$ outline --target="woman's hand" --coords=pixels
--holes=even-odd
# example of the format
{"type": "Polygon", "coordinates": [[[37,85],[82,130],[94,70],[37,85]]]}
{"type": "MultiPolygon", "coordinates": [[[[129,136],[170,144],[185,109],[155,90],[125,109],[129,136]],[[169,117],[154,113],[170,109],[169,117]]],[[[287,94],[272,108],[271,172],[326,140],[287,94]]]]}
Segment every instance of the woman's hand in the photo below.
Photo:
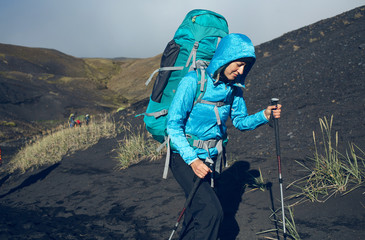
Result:
{"type": "Polygon", "coordinates": [[[198,177],[202,179],[210,172],[212,172],[210,168],[201,160],[199,159],[195,159],[190,165],[192,168],[194,172],[198,177]]]}
{"type": "Polygon", "coordinates": [[[266,118],[269,120],[271,115],[271,112],[273,112],[274,119],[275,118],[280,118],[281,113],[281,109],[282,105],[278,104],[276,105],[272,105],[267,107],[264,112],[266,118]]]}

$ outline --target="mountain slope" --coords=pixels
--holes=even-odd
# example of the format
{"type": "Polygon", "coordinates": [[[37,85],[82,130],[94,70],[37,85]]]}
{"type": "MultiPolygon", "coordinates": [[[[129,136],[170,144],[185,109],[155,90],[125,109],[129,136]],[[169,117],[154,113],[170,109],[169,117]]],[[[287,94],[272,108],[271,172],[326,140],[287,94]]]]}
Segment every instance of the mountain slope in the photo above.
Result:
{"type": "MultiPolygon", "coordinates": [[[[316,129],[319,134],[319,118],[335,116],[333,130],[338,132],[343,141],[354,141],[365,147],[365,140],[362,132],[354,129],[364,128],[365,86],[364,76],[365,72],[365,21],[364,6],[332,18],[324,20],[314,24],[286,34],[281,37],[260,45],[256,47],[257,60],[247,79],[247,88],[244,94],[249,109],[251,113],[265,106],[272,97],[278,97],[284,106],[283,119],[281,119],[282,139],[289,150],[293,149],[305,152],[312,144],[312,131],[316,129]]],[[[255,140],[249,145],[258,146],[264,152],[270,152],[266,146],[261,144],[258,136],[262,136],[266,133],[260,130],[256,132],[250,132],[248,137],[255,140]]],[[[233,130],[233,134],[237,133],[237,138],[240,134],[233,130]]]]}
{"type": "MultiPolygon", "coordinates": [[[[185,196],[170,173],[166,181],[162,179],[163,160],[152,162],[148,161],[137,164],[123,171],[115,170],[115,150],[123,136],[119,134],[116,139],[102,140],[94,147],[64,158],[60,163],[18,176],[0,175],[0,208],[2,215],[0,222],[0,239],[125,239],[142,240],[167,239],[183,206],[185,196]]],[[[334,115],[334,130],[339,131],[340,145],[346,145],[347,140],[355,142],[360,148],[365,149],[364,107],[365,43],[365,6],[345,13],[286,34],[272,41],[257,46],[257,61],[247,80],[247,87],[244,94],[250,114],[264,108],[272,97],[279,97],[283,105],[283,114],[279,121],[284,187],[304,174],[303,169],[295,160],[307,163],[313,149],[312,131],[319,133],[318,117],[334,115]]],[[[265,125],[252,132],[240,132],[229,126],[228,160],[238,161],[221,176],[221,189],[226,190],[229,212],[225,239],[262,239],[268,235],[276,239],[275,234],[256,235],[257,232],[275,228],[270,219],[272,204],[278,209],[280,203],[279,199],[278,178],[273,129],[265,125]],[[273,183],[272,187],[264,192],[258,191],[251,192],[243,188],[249,171],[261,170],[265,181],[273,183]]],[[[302,239],[363,239],[365,218],[364,209],[365,201],[362,187],[344,196],[338,195],[323,203],[307,203],[294,207],[294,215],[297,229],[302,239]]],[[[134,118],[134,112],[144,112],[148,100],[144,99],[115,114],[117,124],[131,124],[134,129],[143,125],[142,118],[134,118]]],[[[289,196],[293,190],[284,189],[285,196],[289,196]]],[[[294,203],[286,199],[285,204],[294,203]]]]}
{"type": "Polygon", "coordinates": [[[19,138],[35,135],[47,128],[53,127],[61,123],[66,123],[69,115],[73,113],[80,115],[88,113],[95,114],[114,111],[135,101],[147,96],[143,82],[147,75],[155,66],[151,62],[158,62],[158,58],[137,60],[131,59],[118,60],[104,59],[82,59],[73,57],[52,49],[31,48],[4,44],[0,44],[0,141],[13,141],[19,138]],[[132,75],[133,72],[141,73],[142,70],[145,74],[132,75]]]}

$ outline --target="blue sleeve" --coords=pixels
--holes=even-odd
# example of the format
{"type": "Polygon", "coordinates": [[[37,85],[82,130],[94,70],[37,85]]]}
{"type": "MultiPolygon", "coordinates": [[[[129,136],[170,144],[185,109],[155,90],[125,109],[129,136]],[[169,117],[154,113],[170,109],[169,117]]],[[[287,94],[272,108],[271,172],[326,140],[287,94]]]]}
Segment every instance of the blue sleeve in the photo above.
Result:
{"type": "Polygon", "coordinates": [[[168,119],[167,126],[167,132],[171,140],[171,142],[177,150],[186,163],[189,164],[198,157],[196,153],[187,140],[185,134],[185,125],[193,106],[197,90],[197,82],[195,73],[190,73],[183,78],[180,82],[175,95],[169,109],[168,119]]]}
{"type": "Polygon", "coordinates": [[[238,89],[235,94],[231,110],[231,117],[233,125],[238,129],[242,131],[248,130],[252,130],[256,128],[261,125],[266,124],[268,121],[265,116],[264,113],[265,110],[260,111],[252,115],[248,115],[246,104],[243,97],[242,96],[242,90],[238,89]]]}

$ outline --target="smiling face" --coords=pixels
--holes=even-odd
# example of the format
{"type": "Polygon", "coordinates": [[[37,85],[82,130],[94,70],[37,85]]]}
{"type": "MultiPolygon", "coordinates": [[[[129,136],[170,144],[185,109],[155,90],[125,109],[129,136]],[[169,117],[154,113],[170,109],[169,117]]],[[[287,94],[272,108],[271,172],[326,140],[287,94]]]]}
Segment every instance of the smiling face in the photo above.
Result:
{"type": "Polygon", "coordinates": [[[225,75],[227,79],[232,81],[236,79],[237,77],[238,76],[243,74],[246,63],[238,60],[239,61],[234,61],[229,64],[225,69],[224,71],[224,75],[225,75]]]}

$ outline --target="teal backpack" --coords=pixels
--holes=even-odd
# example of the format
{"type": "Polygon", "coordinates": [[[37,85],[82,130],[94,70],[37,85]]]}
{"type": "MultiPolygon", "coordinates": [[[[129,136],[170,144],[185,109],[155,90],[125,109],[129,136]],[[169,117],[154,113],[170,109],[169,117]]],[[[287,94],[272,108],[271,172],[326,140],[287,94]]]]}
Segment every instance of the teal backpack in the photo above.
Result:
{"type": "Polygon", "coordinates": [[[160,68],[153,72],[146,83],[147,86],[155,74],[159,73],[155,81],[149,103],[146,111],[143,115],[147,130],[151,133],[154,139],[162,143],[167,141],[166,125],[167,121],[168,110],[180,81],[189,71],[197,71],[202,78],[198,85],[197,98],[201,98],[204,93],[205,83],[205,70],[213,56],[221,38],[225,37],[229,31],[226,19],[221,15],[211,11],[197,9],[189,12],[177,30],[173,38],[167,45],[164,51],[161,59],[160,68]]]}

